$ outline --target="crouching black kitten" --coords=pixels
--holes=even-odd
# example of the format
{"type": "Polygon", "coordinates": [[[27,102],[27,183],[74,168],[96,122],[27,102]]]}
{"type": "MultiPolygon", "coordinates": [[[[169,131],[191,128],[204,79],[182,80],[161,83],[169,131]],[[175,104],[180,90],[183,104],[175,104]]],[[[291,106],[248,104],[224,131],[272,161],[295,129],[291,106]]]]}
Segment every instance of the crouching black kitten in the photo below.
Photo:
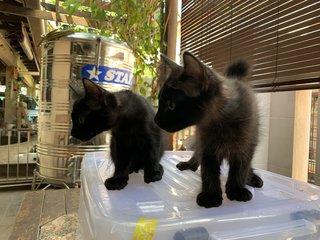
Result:
{"type": "Polygon", "coordinates": [[[163,173],[163,168],[159,162],[163,154],[163,149],[162,138],[159,127],[154,122],[154,117],[155,113],[149,103],[142,97],[133,93],[132,91],[126,90],[115,92],[109,92],[100,87],[89,79],[83,79],[83,83],[85,91],[84,96],[79,99],[74,103],[72,113],[72,120],[73,124],[71,132],[71,135],[83,141],[87,141],[98,134],[107,130],[111,130],[111,157],[115,167],[115,171],[113,176],[105,181],[106,188],[110,190],[119,190],[124,188],[127,184],[130,173],[139,171],[140,169],[144,169],[144,181],[148,183],[161,180],[163,173]]]}

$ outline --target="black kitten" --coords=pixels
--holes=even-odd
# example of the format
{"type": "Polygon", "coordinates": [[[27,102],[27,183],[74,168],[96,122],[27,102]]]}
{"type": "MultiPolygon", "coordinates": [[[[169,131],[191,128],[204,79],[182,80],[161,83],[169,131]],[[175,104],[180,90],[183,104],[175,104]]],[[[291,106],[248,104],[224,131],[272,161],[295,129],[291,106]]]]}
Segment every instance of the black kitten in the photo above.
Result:
{"type": "Polygon", "coordinates": [[[220,166],[223,159],[227,159],[230,167],[226,187],[226,193],[229,200],[246,201],[251,200],[252,196],[251,192],[245,188],[246,184],[256,187],[262,187],[263,183],[260,177],[253,173],[251,166],[251,162],[258,140],[258,117],[256,101],[252,89],[244,79],[249,69],[247,62],[240,61],[229,66],[224,76],[219,74],[205,65],[192,54],[185,52],[183,56],[184,66],[182,67],[163,55],[160,67],[160,81],[164,82],[159,94],[159,108],[155,118],[156,123],[166,131],[174,132],[195,124],[197,130],[196,139],[196,149],[192,158],[187,162],[181,162],[176,166],[181,170],[190,169],[195,171],[201,163],[202,191],[197,197],[197,202],[200,206],[209,207],[219,207],[222,203],[222,192],[220,184],[220,166]]]}
{"type": "Polygon", "coordinates": [[[158,181],[162,178],[163,172],[163,168],[159,162],[163,153],[162,139],[159,127],[154,122],[154,112],[152,108],[144,98],[135,94],[131,91],[127,90],[116,92],[109,92],[100,87],[88,79],[83,79],[83,83],[85,91],[85,95],[74,103],[73,107],[72,116],[73,126],[70,134],[84,142],[102,132],[111,129],[111,156],[115,166],[114,176],[105,181],[106,188],[110,190],[119,190],[125,187],[129,178],[129,173],[136,172],[143,168],[144,172],[144,180],[146,183],[158,181]]]}

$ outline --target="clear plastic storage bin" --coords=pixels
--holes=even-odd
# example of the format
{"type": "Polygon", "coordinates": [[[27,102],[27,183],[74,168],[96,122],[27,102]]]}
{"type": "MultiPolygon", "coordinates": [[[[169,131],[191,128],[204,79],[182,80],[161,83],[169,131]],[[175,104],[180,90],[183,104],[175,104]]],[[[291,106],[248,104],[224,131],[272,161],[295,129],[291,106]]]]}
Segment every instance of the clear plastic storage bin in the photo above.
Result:
{"type": "MultiPolygon", "coordinates": [[[[260,189],[249,188],[253,195],[253,199],[248,202],[229,201],[224,194],[222,207],[208,209],[197,206],[196,198],[201,186],[200,172],[185,171],[181,172],[175,166],[179,160],[188,160],[193,152],[166,152],[161,161],[164,168],[164,175],[161,181],[148,184],[144,183],[143,172],[130,174],[128,185],[121,191],[108,191],[104,185],[105,179],[113,175],[114,167],[108,153],[100,152],[93,152],[85,155],[82,165],[81,181],[82,180],[79,211],[81,235],[84,240],[94,239],[99,240],[113,239],[161,239],[165,240],[172,239],[176,240],[189,239],[201,240],[206,239],[222,240],[229,239],[270,239],[274,240],[285,239],[320,239],[320,188],[313,185],[301,182],[279,175],[265,171],[257,170],[257,174],[261,176],[264,181],[264,186],[260,189]]],[[[222,184],[225,185],[227,168],[223,166],[222,173],[222,184]]]]}

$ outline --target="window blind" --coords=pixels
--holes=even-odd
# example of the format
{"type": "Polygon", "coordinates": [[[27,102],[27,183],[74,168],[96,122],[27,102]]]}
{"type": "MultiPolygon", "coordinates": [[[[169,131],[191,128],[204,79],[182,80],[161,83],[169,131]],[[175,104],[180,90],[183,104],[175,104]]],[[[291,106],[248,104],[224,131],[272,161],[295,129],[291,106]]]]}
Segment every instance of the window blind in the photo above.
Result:
{"type": "Polygon", "coordinates": [[[249,60],[253,66],[252,73],[249,80],[253,87],[259,92],[282,91],[320,88],[320,0],[194,0],[182,0],[181,33],[181,49],[190,51],[201,59],[207,64],[219,71],[223,71],[228,64],[240,58],[249,60]]]}

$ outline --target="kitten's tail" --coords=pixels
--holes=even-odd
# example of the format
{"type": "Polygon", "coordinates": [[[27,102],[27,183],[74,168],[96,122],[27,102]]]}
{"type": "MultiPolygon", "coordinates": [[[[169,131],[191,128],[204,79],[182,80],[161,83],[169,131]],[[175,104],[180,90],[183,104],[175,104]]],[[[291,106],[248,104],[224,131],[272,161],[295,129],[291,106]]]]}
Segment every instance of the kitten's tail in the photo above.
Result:
{"type": "Polygon", "coordinates": [[[249,64],[244,60],[240,60],[238,61],[233,63],[226,69],[225,74],[227,77],[238,78],[236,79],[241,79],[247,76],[250,68],[249,64]]]}

